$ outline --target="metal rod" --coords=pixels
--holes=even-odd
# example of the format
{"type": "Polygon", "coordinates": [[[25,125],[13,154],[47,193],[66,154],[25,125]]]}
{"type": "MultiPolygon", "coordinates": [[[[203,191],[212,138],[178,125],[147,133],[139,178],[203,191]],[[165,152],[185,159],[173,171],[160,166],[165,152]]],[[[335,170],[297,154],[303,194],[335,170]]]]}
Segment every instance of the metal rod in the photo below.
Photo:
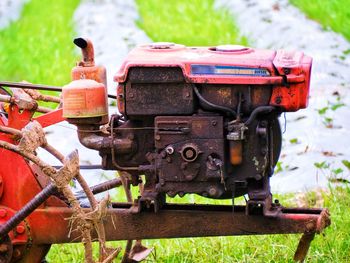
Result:
{"type": "Polygon", "coordinates": [[[116,178],[105,182],[91,187],[93,194],[96,194],[104,192],[116,187],[118,187],[122,185],[122,182],[120,178],[116,178]]]}
{"type": "Polygon", "coordinates": [[[13,87],[18,88],[22,88],[39,90],[58,91],[62,91],[62,88],[60,87],[52,86],[37,84],[24,83],[18,82],[0,81],[0,86],[13,87]]]}
{"type": "Polygon", "coordinates": [[[53,193],[57,191],[57,190],[56,186],[51,183],[50,183],[30,201],[23,207],[13,216],[6,222],[0,227],[0,237],[2,237],[7,234],[23,220],[28,216],[37,208],[49,198],[53,193]]]}
{"type": "MultiPolygon", "coordinates": [[[[116,178],[111,180],[89,187],[94,195],[97,194],[107,191],[113,188],[118,187],[122,185],[122,181],[120,178],[116,178]]],[[[86,198],[86,195],[84,191],[82,190],[75,192],[75,196],[79,199],[80,198],[86,198]]]]}
{"type": "Polygon", "coordinates": [[[9,95],[4,95],[0,94],[0,101],[3,102],[10,103],[11,101],[11,96],[9,95]]]}
{"type": "MultiPolygon", "coordinates": [[[[93,170],[102,169],[102,165],[94,164],[96,165],[81,165],[78,167],[82,170],[93,170]]],[[[51,166],[56,169],[60,169],[64,166],[60,165],[54,165],[56,166],[51,166]]]]}
{"type": "MultiPolygon", "coordinates": [[[[36,90],[40,90],[55,91],[62,92],[62,87],[44,85],[38,84],[22,83],[18,82],[0,81],[0,86],[12,87],[19,88],[32,89],[36,90]]],[[[114,95],[108,94],[108,98],[116,99],[117,97],[114,95]]]]}

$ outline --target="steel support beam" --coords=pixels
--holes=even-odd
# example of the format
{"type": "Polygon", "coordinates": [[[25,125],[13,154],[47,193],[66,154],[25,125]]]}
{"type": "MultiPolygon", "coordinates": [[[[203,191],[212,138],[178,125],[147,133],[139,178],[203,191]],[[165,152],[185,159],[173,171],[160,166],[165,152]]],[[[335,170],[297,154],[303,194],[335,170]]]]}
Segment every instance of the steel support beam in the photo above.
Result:
{"type": "MultiPolygon", "coordinates": [[[[282,234],[319,232],[330,224],[328,213],[325,210],[317,209],[282,209],[282,212],[276,217],[272,217],[245,215],[245,206],[236,206],[233,214],[231,206],[203,205],[182,205],[168,204],[157,213],[151,212],[131,213],[128,204],[120,204],[118,208],[113,208],[109,209],[105,221],[106,236],[107,240],[157,239],[168,238],[217,236],[282,234]]],[[[33,244],[46,244],[76,242],[81,242],[80,232],[76,231],[69,233],[69,225],[72,211],[69,207],[56,208],[38,209],[31,214],[28,218],[31,227],[30,234],[32,238],[33,244]]]]}

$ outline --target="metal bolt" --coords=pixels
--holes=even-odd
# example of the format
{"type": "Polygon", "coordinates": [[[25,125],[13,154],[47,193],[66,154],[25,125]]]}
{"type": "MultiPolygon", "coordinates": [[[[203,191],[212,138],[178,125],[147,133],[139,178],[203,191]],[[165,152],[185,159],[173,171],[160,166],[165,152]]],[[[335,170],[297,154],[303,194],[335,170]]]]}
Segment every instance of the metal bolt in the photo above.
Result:
{"type": "Polygon", "coordinates": [[[260,174],[256,174],[255,176],[255,180],[257,180],[257,181],[261,179],[262,177],[262,175],[260,174]]]}
{"type": "Polygon", "coordinates": [[[21,255],[21,251],[17,248],[13,250],[13,254],[12,254],[14,258],[19,258],[21,255]]]}
{"type": "Polygon", "coordinates": [[[217,121],[214,120],[211,122],[212,126],[216,126],[217,125],[217,121]]]}
{"type": "Polygon", "coordinates": [[[159,141],[161,137],[159,136],[161,135],[155,135],[155,140],[159,141]]]}
{"type": "Polygon", "coordinates": [[[281,104],[282,100],[282,99],[279,95],[277,98],[276,96],[275,103],[277,104],[281,104]]]}
{"type": "Polygon", "coordinates": [[[193,149],[188,149],[184,154],[187,159],[192,159],[194,157],[195,153],[193,149]]]}
{"type": "Polygon", "coordinates": [[[165,149],[167,154],[172,155],[174,152],[174,148],[171,146],[169,146],[165,149]]]}
{"type": "Polygon", "coordinates": [[[130,93],[129,96],[130,98],[134,98],[134,94],[132,93],[130,93]]]}
{"type": "Polygon", "coordinates": [[[217,189],[215,187],[211,187],[209,190],[209,195],[211,196],[215,196],[217,193],[217,189]]]}
{"type": "Polygon", "coordinates": [[[291,71],[291,69],[289,68],[283,68],[283,70],[284,74],[288,75],[291,71]]]}
{"type": "Polygon", "coordinates": [[[184,178],[186,178],[186,180],[190,181],[194,178],[193,177],[192,175],[188,175],[184,178]]]}
{"type": "Polygon", "coordinates": [[[0,218],[4,218],[7,214],[7,211],[4,209],[0,209],[0,218]]]}
{"type": "Polygon", "coordinates": [[[18,225],[16,228],[16,232],[19,234],[23,234],[25,231],[25,227],[21,225],[18,225]]]}

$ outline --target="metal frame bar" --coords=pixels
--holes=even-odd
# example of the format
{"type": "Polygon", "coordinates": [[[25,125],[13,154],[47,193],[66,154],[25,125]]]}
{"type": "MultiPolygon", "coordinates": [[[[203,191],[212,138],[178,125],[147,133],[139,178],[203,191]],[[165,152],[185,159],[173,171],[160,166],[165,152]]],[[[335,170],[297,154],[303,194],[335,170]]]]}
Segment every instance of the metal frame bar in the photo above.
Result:
{"type": "MultiPolygon", "coordinates": [[[[320,232],[319,222],[324,221],[328,214],[325,209],[300,209],[296,208],[292,209],[283,208],[279,215],[275,217],[268,217],[260,215],[246,215],[245,210],[245,206],[235,206],[233,213],[232,206],[210,205],[195,205],[167,204],[157,213],[149,211],[138,213],[133,213],[129,203],[118,203],[118,205],[114,204],[114,208],[109,209],[105,218],[106,240],[152,239],[194,237],[250,235],[305,233],[320,232]]],[[[69,234],[69,224],[72,217],[72,209],[64,207],[54,207],[56,208],[37,209],[29,216],[28,220],[36,225],[30,231],[33,238],[33,244],[46,244],[76,242],[81,242],[81,237],[79,232],[76,231],[69,234]],[[42,225],[38,222],[46,222],[42,225]]],[[[327,224],[322,227],[327,227],[327,224]]]]}

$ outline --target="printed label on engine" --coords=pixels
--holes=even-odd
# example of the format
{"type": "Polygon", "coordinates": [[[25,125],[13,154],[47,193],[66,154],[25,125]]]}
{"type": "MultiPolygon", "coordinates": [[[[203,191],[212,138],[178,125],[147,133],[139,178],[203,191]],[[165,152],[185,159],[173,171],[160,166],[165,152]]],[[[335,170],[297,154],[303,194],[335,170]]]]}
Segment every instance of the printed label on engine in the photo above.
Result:
{"type": "Polygon", "coordinates": [[[222,75],[243,76],[270,76],[270,72],[266,69],[258,68],[251,68],[235,66],[228,66],[208,65],[191,65],[191,74],[196,75],[222,75]]]}

